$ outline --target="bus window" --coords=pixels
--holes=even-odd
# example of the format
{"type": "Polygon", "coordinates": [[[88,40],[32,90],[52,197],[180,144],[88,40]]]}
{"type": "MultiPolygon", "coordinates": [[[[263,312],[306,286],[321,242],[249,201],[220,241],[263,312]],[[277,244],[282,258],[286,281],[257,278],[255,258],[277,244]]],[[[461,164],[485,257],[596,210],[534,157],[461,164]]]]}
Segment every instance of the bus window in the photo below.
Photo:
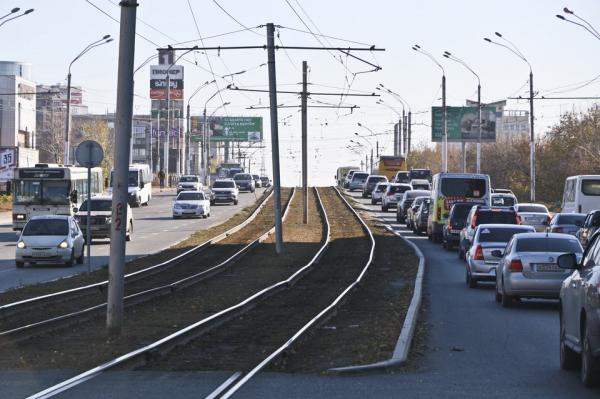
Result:
{"type": "Polygon", "coordinates": [[[443,178],[441,184],[441,192],[444,196],[449,197],[483,198],[487,194],[486,183],[486,179],[460,178],[443,178]]]}

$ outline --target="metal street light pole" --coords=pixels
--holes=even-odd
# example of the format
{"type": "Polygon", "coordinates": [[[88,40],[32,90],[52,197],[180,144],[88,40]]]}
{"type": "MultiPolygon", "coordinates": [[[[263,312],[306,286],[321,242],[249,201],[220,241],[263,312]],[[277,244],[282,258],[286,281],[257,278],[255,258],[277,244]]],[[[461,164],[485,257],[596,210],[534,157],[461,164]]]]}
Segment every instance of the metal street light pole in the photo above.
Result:
{"type": "MultiPolygon", "coordinates": [[[[370,173],[373,173],[373,148],[374,148],[371,142],[365,137],[356,132],[354,134],[360,138],[361,138],[367,142],[369,144],[370,148],[370,173]]],[[[371,130],[363,125],[359,122],[358,125],[359,126],[364,128],[368,130],[374,134],[371,130]]]]}
{"type": "Polygon", "coordinates": [[[213,80],[210,82],[207,81],[197,88],[188,99],[187,108],[187,129],[188,143],[187,148],[188,152],[187,157],[187,162],[186,169],[185,173],[187,174],[191,173],[191,128],[190,103],[192,99],[196,94],[200,92],[200,90],[206,87],[211,84],[216,82],[216,80],[213,80]]]}
{"type": "Polygon", "coordinates": [[[587,21],[581,17],[577,15],[571,10],[564,6],[563,11],[567,14],[569,14],[583,22],[583,24],[571,20],[561,15],[556,15],[556,17],[564,21],[580,26],[586,30],[596,38],[600,40],[600,33],[587,21]]]}
{"type": "Polygon", "coordinates": [[[412,127],[412,123],[411,121],[412,117],[412,113],[410,104],[399,94],[380,83],[378,88],[379,90],[384,89],[397,101],[402,105],[403,109],[403,117],[405,141],[404,146],[404,153],[406,157],[410,152],[411,147],[412,127]],[[405,107],[408,108],[408,114],[406,118],[405,116],[404,109],[405,107]]]}
{"type": "MultiPolygon", "coordinates": [[[[398,127],[397,131],[394,131],[394,156],[399,156],[401,153],[401,134],[402,124],[405,115],[404,104],[402,104],[402,114],[394,108],[389,105],[385,103],[381,99],[376,102],[376,104],[385,106],[391,110],[396,113],[399,119],[398,127]]],[[[406,148],[405,151],[406,153],[406,148]]]]}

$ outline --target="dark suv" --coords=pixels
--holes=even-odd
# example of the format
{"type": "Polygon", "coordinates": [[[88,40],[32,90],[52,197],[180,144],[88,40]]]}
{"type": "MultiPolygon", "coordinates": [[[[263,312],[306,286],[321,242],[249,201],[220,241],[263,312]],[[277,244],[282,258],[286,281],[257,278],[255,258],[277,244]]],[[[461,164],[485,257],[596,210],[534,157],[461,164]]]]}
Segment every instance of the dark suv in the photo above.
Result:
{"type": "Polygon", "coordinates": [[[521,220],[514,208],[494,208],[482,205],[476,205],[471,208],[466,220],[465,227],[460,231],[459,246],[459,253],[458,255],[460,259],[465,259],[465,254],[469,249],[473,240],[475,230],[478,225],[483,224],[521,224],[521,220]]]}
{"type": "Polygon", "coordinates": [[[453,204],[450,210],[448,218],[448,224],[443,226],[443,238],[442,245],[445,249],[450,250],[459,243],[460,235],[461,230],[464,228],[467,217],[474,204],[470,202],[458,202],[453,204]]]}

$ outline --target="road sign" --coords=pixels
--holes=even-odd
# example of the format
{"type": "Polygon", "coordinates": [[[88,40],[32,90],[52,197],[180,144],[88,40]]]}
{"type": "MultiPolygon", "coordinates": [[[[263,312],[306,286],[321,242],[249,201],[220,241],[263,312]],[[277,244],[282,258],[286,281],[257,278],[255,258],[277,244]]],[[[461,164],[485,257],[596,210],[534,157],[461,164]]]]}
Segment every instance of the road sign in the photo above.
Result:
{"type": "Polygon", "coordinates": [[[80,143],[77,147],[75,151],[75,157],[78,163],[83,167],[90,168],[99,166],[102,161],[104,156],[102,146],[101,148],[100,144],[92,140],[87,140],[80,143]]]}

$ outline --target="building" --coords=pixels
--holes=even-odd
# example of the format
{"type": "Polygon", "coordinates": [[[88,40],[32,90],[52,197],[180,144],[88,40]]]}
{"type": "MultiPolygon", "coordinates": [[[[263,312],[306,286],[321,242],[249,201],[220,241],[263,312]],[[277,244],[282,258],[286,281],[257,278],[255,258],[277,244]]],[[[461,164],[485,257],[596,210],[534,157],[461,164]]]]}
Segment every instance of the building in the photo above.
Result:
{"type": "MultiPolygon", "coordinates": [[[[496,140],[502,140],[511,139],[529,136],[530,128],[529,111],[519,110],[510,110],[506,109],[506,100],[485,104],[487,106],[493,106],[497,108],[496,129],[496,140]]],[[[475,101],[467,100],[466,105],[472,107],[477,107],[477,102],[475,101]]]]}

